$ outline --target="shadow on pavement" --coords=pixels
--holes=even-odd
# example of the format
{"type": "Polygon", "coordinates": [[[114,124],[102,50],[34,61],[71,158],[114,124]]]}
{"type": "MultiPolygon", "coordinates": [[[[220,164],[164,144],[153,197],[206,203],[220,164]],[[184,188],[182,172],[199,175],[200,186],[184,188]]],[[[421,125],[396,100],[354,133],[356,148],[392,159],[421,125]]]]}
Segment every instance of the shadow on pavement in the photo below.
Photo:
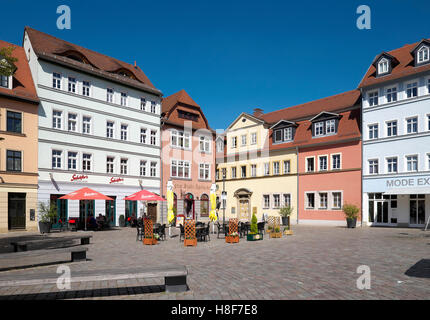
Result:
{"type": "Polygon", "coordinates": [[[430,278],[430,259],[423,259],[419,261],[405,272],[405,275],[412,277],[425,278],[430,278]]]}

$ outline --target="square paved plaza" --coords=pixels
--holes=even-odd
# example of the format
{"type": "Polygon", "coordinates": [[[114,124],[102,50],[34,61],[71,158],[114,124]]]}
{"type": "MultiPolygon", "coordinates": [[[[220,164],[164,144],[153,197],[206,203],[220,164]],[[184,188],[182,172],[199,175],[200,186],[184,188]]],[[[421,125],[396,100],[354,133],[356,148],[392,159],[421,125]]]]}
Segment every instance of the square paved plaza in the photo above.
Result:
{"type": "MultiPolygon", "coordinates": [[[[294,235],[272,240],[266,234],[263,241],[249,242],[242,238],[238,244],[227,244],[224,239],[217,239],[216,235],[211,235],[211,241],[198,243],[197,247],[184,247],[177,237],[169,238],[153,246],[144,246],[136,240],[136,229],[128,228],[94,233],[87,256],[88,261],[69,263],[72,273],[84,270],[125,270],[138,267],[144,268],[183,265],[188,268],[188,279],[189,291],[182,293],[163,293],[164,279],[110,281],[78,283],[73,283],[71,292],[60,292],[55,285],[33,286],[0,287],[1,299],[44,299],[48,298],[93,299],[430,299],[430,232],[416,229],[382,228],[357,228],[302,226],[293,227],[294,235]],[[356,269],[362,265],[369,266],[371,273],[371,289],[357,289],[357,280],[360,276],[356,269]]],[[[41,278],[45,275],[56,273],[58,264],[25,269],[0,272],[0,281],[5,280],[41,278]]]]}

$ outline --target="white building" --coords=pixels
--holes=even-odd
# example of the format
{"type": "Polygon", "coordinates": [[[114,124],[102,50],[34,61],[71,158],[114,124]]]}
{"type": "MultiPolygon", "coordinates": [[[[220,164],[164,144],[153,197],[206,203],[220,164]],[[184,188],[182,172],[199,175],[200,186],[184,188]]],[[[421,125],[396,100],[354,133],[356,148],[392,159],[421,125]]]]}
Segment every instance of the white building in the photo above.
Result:
{"type": "MultiPolygon", "coordinates": [[[[85,206],[83,201],[56,200],[61,196],[84,187],[88,187],[116,199],[112,202],[98,200],[89,202],[87,214],[106,214],[112,225],[117,225],[120,215],[127,217],[132,215],[141,216],[143,204],[134,202],[126,202],[123,198],[142,189],[160,194],[160,132],[161,92],[155,88],[139,67],[131,65],[59,39],[27,27],[24,33],[24,48],[28,58],[32,74],[40,100],[39,113],[39,190],[38,195],[39,201],[57,201],[59,218],[85,217],[85,206]]],[[[156,216],[157,209],[152,205],[149,214],[156,216]]]]}
{"type": "Polygon", "coordinates": [[[362,118],[363,144],[363,221],[371,225],[423,227],[430,217],[430,51],[430,40],[423,41],[388,52],[384,52],[377,56],[360,84],[363,100],[362,118]]]}

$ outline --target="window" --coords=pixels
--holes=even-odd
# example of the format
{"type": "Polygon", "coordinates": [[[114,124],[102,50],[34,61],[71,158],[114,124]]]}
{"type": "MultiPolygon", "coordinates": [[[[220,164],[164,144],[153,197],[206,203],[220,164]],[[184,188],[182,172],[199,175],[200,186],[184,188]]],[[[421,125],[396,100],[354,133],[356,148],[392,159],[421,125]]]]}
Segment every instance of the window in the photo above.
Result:
{"type": "Polygon", "coordinates": [[[59,73],[55,73],[54,71],[53,76],[53,88],[60,89],[61,89],[61,75],[59,73]]]}
{"type": "Polygon", "coordinates": [[[156,102],[155,101],[151,101],[151,113],[156,113],[156,102]]]}
{"type": "Polygon", "coordinates": [[[113,100],[114,94],[114,90],[110,88],[107,88],[107,94],[106,101],[111,103],[115,102],[113,100]]]}
{"type": "Polygon", "coordinates": [[[273,175],[279,175],[280,173],[280,164],[277,160],[277,162],[273,162],[273,175]]]}
{"type": "Polygon", "coordinates": [[[376,91],[369,93],[369,97],[368,102],[369,100],[369,106],[377,106],[378,104],[378,92],[376,91]]]}
{"type": "Polygon", "coordinates": [[[319,207],[321,209],[327,209],[328,205],[328,194],[326,193],[319,193],[320,204],[319,207]]]}
{"type": "Polygon", "coordinates": [[[205,194],[202,194],[200,198],[200,216],[204,217],[208,217],[209,215],[209,196],[205,194]]]}
{"type": "Polygon", "coordinates": [[[92,156],[93,155],[84,153],[83,155],[82,153],[82,170],[85,171],[91,171],[91,164],[92,156]]]}
{"type": "Polygon", "coordinates": [[[336,129],[335,120],[333,119],[326,121],[326,134],[331,134],[335,133],[336,129]]]}
{"type": "Polygon", "coordinates": [[[417,82],[412,82],[414,83],[408,83],[406,86],[406,90],[407,98],[417,97],[417,82]]]}
{"type": "Polygon", "coordinates": [[[422,46],[419,50],[417,54],[418,59],[418,63],[422,63],[428,61],[429,61],[429,48],[425,46],[422,46]]]}
{"type": "Polygon", "coordinates": [[[427,82],[427,92],[430,93],[430,77],[427,82]]]}
{"type": "Polygon", "coordinates": [[[183,178],[190,178],[190,162],[186,161],[172,160],[171,163],[171,175],[172,177],[183,178]]]}
{"type": "Polygon", "coordinates": [[[314,136],[322,136],[327,135],[336,134],[337,130],[336,123],[336,119],[330,119],[330,120],[315,122],[313,126],[314,130],[314,136]]]}
{"type": "Polygon", "coordinates": [[[283,163],[284,174],[286,174],[290,173],[291,169],[290,171],[291,168],[290,167],[290,160],[284,160],[283,163]]]}
{"type": "Polygon", "coordinates": [[[9,76],[0,75],[0,87],[9,88],[9,76]]]}
{"type": "Polygon", "coordinates": [[[91,132],[91,117],[87,116],[83,116],[82,131],[85,134],[90,134],[91,132]]]}
{"type": "Polygon", "coordinates": [[[71,131],[76,132],[77,130],[77,114],[68,113],[68,130],[71,131]]]}
{"type": "Polygon", "coordinates": [[[146,111],[146,99],[142,97],[140,103],[140,110],[142,111],[146,111]]]}
{"type": "Polygon", "coordinates": [[[233,179],[237,177],[236,171],[236,167],[232,167],[231,170],[231,178],[233,179]]]}
{"type": "Polygon", "coordinates": [[[107,121],[106,126],[106,137],[109,138],[114,138],[114,122],[110,121],[107,121]]]}
{"type": "Polygon", "coordinates": [[[253,145],[257,144],[257,133],[253,132],[255,133],[251,133],[251,145],[253,145]]]}
{"type": "Polygon", "coordinates": [[[203,163],[199,164],[199,178],[203,180],[209,180],[210,178],[210,164],[206,164],[203,163]]]}
{"type": "Polygon", "coordinates": [[[224,140],[220,139],[218,139],[216,144],[217,152],[223,152],[224,150],[224,140]]]}
{"type": "Polygon", "coordinates": [[[335,192],[331,195],[333,195],[333,209],[341,209],[342,205],[342,194],[339,192],[335,192]]]}
{"type": "Polygon", "coordinates": [[[74,93],[76,93],[76,78],[72,77],[68,77],[68,91],[74,93]]]}
{"type": "Polygon", "coordinates": [[[393,102],[397,101],[397,87],[390,87],[392,88],[387,88],[386,93],[387,102],[393,102]]]}
{"type": "Polygon", "coordinates": [[[21,133],[22,127],[22,114],[18,112],[7,111],[7,130],[8,132],[21,133]]]}
{"type": "Polygon", "coordinates": [[[428,115],[427,118],[428,126],[428,130],[430,130],[430,115],[428,115]]]}
{"type": "Polygon", "coordinates": [[[241,166],[241,178],[246,178],[247,172],[247,167],[245,166],[241,166]]]}
{"type": "Polygon", "coordinates": [[[319,171],[327,171],[328,167],[328,160],[327,156],[319,156],[319,171]]]}
{"type": "Polygon", "coordinates": [[[388,72],[388,60],[384,58],[383,59],[382,58],[378,64],[378,74],[383,74],[388,72]]]}
{"type": "Polygon", "coordinates": [[[324,134],[324,122],[319,122],[315,123],[315,136],[325,135],[324,134]]]}
{"type": "Polygon", "coordinates": [[[121,92],[121,101],[120,99],[121,106],[127,106],[127,93],[121,92]]]}
{"type": "Polygon", "coordinates": [[[413,133],[417,133],[418,122],[418,118],[416,117],[412,118],[410,118],[406,120],[407,124],[407,132],[408,134],[413,133]]]}
{"type": "Polygon", "coordinates": [[[68,170],[77,170],[77,152],[68,152],[68,170]]]}
{"type": "Polygon", "coordinates": [[[283,194],[284,206],[287,207],[291,207],[291,195],[289,194],[283,194]]]}
{"type": "Polygon", "coordinates": [[[263,195],[263,202],[264,208],[268,209],[269,207],[270,209],[270,195],[263,195]]]}
{"type": "Polygon", "coordinates": [[[6,170],[9,171],[14,171],[19,172],[23,169],[21,169],[22,156],[21,151],[17,151],[7,150],[7,166],[6,170]]]}
{"type": "Polygon", "coordinates": [[[340,170],[341,168],[341,155],[339,154],[334,154],[333,153],[331,162],[332,168],[332,170],[340,170]]]}
{"type": "Polygon", "coordinates": [[[428,170],[430,170],[430,154],[427,154],[427,158],[428,170]]]}
{"type": "Polygon", "coordinates": [[[398,171],[398,161],[397,157],[386,158],[387,164],[387,172],[390,173],[397,173],[398,171]]]}
{"type": "Polygon", "coordinates": [[[264,163],[264,175],[266,175],[266,176],[270,174],[270,164],[268,163],[264,163]]]}
{"type": "Polygon", "coordinates": [[[233,137],[232,136],[231,141],[232,146],[230,147],[235,148],[237,147],[237,137],[233,137]]]}
{"type": "Polygon", "coordinates": [[[200,152],[210,152],[210,139],[208,137],[204,136],[200,136],[199,146],[200,150],[200,152]]]}
{"type": "Polygon", "coordinates": [[[246,146],[247,144],[247,137],[246,135],[242,135],[241,138],[241,146],[246,146]]]}
{"type": "Polygon", "coordinates": [[[227,170],[226,168],[222,168],[222,175],[223,179],[226,178],[227,170]]]}
{"type": "Polygon", "coordinates": [[[377,159],[373,159],[368,161],[369,165],[369,174],[378,174],[379,170],[379,161],[377,159]]]}
{"type": "Polygon", "coordinates": [[[107,157],[106,160],[106,173],[110,173],[113,174],[114,172],[114,157],[107,157]]]}
{"type": "Polygon", "coordinates": [[[146,144],[146,130],[145,128],[141,128],[140,138],[140,142],[144,144],[146,144]]]}
{"type": "Polygon", "coordinates": [[[412,171],[418,171],[418,156],[416,155],[412,155],[410,156],[406,156],[407,167],[407,171],[411,172],[412,171]]]}
{"type": "Polygon", "coordinates": [[[120,163],[120,173],[126,175],[128,170],[128,160],[129,159],[121,158],[120,163]]]}
{"type": "Polygon", "coordinates": [[[147,161],[141,160],[140,163],[140,176],[146,176],[146,171],[147,161]]]}
{"type": "Polygon", "coordinates": [[[274,194],[273,197],[273,208],[280,208],[280,194],[274,194]]]}
{"type": "Polygon", "coordinates": [[[313,193],[307,193],[306,196],[306,208],[309,209],[314,209],[315,205],[315,194],[313,193]]]}
{"type": "Polygon", "coordinates": [[[256,166],[257,165],[253,164],[251,166],[251,177],[256,177],[256,166]]]}
{"type": "Polygon", "coordinates": [[[377,139],[378,137],[378,124],[373,124],[368,126],[369,134],[369,139],[377,139]]]}
{"type": "Polygon", "coordinates": [[[216,180],[219,180],[220,178],[220,171],[218,168],[216,171],[216,180]]]}
{"type": "Polygon", "coordinates": [[[157,162],[151,162],[150,165],[150,176],[152,177],[156,177],[157,175],[157,162]]]}
{"type": "Polygon", "coordinates": [[[61,163],[62,151],[58,150],[52,150],[52,169],[61,169],[61,163]]]}
{"type": "Polygon", "coordinates": [[[314,163],[314,158],[307,158],[306,161],[306,171],[309,172],[313,172],[315,170],[314,163]]]}
{"type": "Polygon", "coordinates": [[[128,125],[124,124],[121,124],[121,140],[127,140],[128,129],[128,125]]]}
{"type": "Polygon", "coordinates": [[[157,132],[155,130],[151,130],[150,137],[150,144],[152,145],[156,145],[157,132]]]}
{"type": "Polygon", "coordinates": [[[83,81],[82,94],[85,96],[89,96],[90,94],[90,82],[88,81],[83,81]]]}
{"type": "Polygon", "coordinates": [[[395,120],[387,122],[387,136],[389,137],[393,136],[397,136],[397,122],[398,121],[395,120]]]}
{"type": "Polygon", "coordinates": [[[191,144],[190,141],[190,135],[189,133],[185,133],[182,131],[171,130],[171,144],[176,147],[189,149],[191,144]]]}
{"type": "Polygon", "coordinates": [[[273,140],[276,142],[284,142],[293,140],[293,128],[291,127],[287,127],[289,128],[286,128],[275,130],[274,135],[275,139],[273,140]]]}

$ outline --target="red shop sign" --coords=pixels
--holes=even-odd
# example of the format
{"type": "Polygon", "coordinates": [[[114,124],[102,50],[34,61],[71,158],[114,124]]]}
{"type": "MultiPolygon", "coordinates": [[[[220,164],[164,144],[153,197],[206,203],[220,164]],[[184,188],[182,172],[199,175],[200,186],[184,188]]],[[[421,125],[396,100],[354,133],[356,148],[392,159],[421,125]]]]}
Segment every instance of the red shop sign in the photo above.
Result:
{"type": "Polygon", "coordinates": [[[81,181],[89,178],[88,177],[87,175],[81,175],[73,174],[71,180],[69,181],[81,181]]]}
{"type": "Polygon", "coordinates": [[[119,178],[111,177],[109,184],[110,182],[110,184],[114,183],[123,182],[124,180],[123,178],[117,177],[119,178]]]}

